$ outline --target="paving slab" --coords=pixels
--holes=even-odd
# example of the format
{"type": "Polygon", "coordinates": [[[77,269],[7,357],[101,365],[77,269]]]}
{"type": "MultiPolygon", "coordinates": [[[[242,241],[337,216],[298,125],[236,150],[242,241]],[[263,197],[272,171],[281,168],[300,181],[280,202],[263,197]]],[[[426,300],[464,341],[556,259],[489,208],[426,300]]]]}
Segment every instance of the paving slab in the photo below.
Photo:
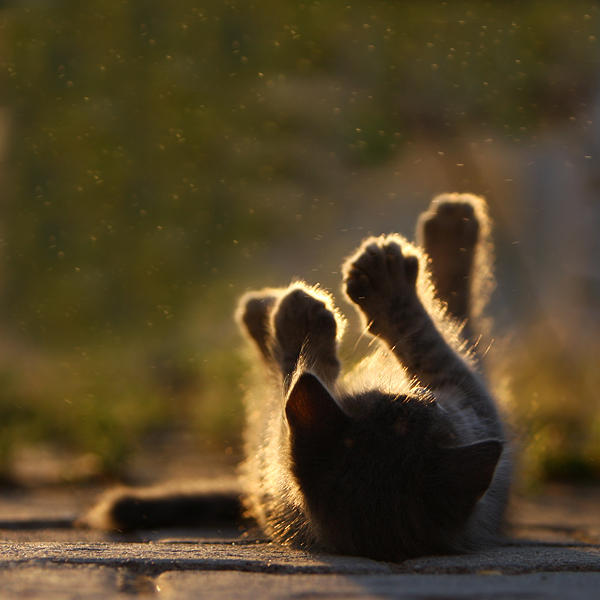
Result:
{"type": "Polygon", "coordinates": [[[489,573],[521,574],[536,571],[577,571],[600,572],[600,544],[543,544],[516,542],[468,555],[436,556],[407,560],[400,563],[388,563],[359,558],[309,553],[289,549],[273,543],[246,543],[242,541],[206,542],[199,540],[186,542],[133,543],[111,542],[0,542],[0,568],[31,563],[42,564],[91,565],[133,568],[137,571],[155,574],[168,570],[218,571],[223,570],[270,573],[333,573],[368,574],[415,573],[440,574],[489,573]]]}
{"type": "Polygon", "coordinates": [[[475,554],[425,557],[392,564],[360,558],[314,554],[290,550],[234,528],[175,529],[137,532],[126,536],[72,528],[72,520],[91,499],[97,490],[55,489],[46,490],[15,490],[0,495],[0,598],[266,598],[376,598],[463,599],[542,598],[597,599],[600,586],[600,489],[556,488],[537,498],[518,498],[511,511],[512,531],[503,544],[475,554]]]}
{"type": "Polygon", "coordinates": [[[116,569],[100,567],[74,566],[58,566],[29,564],[0,569],[0,596],[3,600],[36,598],[61,599],[67,600],[84,598],[91,599],[117,598],[122,595],[120,590],[123,586],[124,578],[116,569]]]}
{"type": "Polygon", "coordinates": [[[237,600],[318,598],[323,599],[344,598],[365,600],[370,599],[473,600],[561,599],[597,600],[600,581],[600,573],[540,573],[510,576],[494,574],[478,575],[294,575],[281,576],[253,573],[241,573],[233,572],[219,573],[209,572],[200,574],[185,572],[168,572],[158,577],[155,582],[156,588],[162,598],[201,598],[205,600],[232,598],[237,600]]]}
{"type": "Polygon", "coordinates": [[[231,542],[215,543],[198,541],[185,543],[140,543],[4,542],[0,542],[0,568],[24,564],[95,565],[113,567],[126,567],[142,573],[156,574],[167,570],[228,571],[275,573],[350,573],[354,574],[379,573],[393,573],[396,565],[359,558],[313,554],[289,549],[273,543],[257,543],[231,542]]]}

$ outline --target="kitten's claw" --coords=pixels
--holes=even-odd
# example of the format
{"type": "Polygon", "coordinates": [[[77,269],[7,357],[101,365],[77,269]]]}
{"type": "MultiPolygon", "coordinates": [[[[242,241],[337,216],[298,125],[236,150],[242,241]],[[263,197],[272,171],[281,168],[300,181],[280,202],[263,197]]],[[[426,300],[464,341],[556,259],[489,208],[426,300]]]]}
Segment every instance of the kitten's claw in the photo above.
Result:
{"type": "Polygon", "coordinates": [[[351,300],[360,305],[360,301],[366,299],[370,284],[368,277],[357,268],[352,268],[346,277],[345,283],[346,287],[346,293],[351,300]]]}

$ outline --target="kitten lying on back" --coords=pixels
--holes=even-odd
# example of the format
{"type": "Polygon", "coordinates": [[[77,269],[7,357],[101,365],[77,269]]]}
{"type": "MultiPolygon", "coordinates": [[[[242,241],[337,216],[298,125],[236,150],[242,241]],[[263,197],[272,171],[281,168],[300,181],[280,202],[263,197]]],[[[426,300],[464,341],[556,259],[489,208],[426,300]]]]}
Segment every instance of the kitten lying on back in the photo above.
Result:
{"type": "MultiPolygon", "coordinates": [[[[418,236],[431,262],[421,250],[396,234],[367,239],[343,267],[345,293],[357,306],[370,333],[384,344],[342,381],[336,350],[345,322],[327,293],[298,281],[285,289],[269,289],[243,296],[238,313],[239,322],[259,351],[267,375],[264,385],[252,391],[247,397],[246,459],[241,468],[242,500],[244,509],[272,539],[298,547],[396,561],[423,554],[465,551],[493,541],[501,525],[510,485],[510,455],[497,409],[460,337],[460,325],[470,335],[474,321],[483,308],[487,273],[489,223],[483,201],[473,195],[440,195],[419,221],[418,236]]],[[[121,492],[104,500],[88,515],[87,523],[117,528],[148,527],[196,520],[216,506],[229,507],[229,515],[237,511],[230,494],[210,495],[191,492],[162,495],[121,492]]]]}

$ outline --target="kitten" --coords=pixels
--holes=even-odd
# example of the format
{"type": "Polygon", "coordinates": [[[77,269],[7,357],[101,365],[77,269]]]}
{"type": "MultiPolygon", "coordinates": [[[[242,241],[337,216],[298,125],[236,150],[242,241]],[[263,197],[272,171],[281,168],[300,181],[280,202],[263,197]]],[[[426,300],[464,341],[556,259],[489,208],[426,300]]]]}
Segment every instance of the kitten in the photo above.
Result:
{"type": "MultiPolygon", "coordinates": [[[[461,336],[461,327],[470,337],[482,309],[490,270],[484,268],[489,255],[489,221],[483,200],[473,195],[439,195],[419,221],[417,235],[426,253],[397,234],[367,239],[343,266],[345,296],[356,305],[370,334],[382,343],[378,349],[341,380],[337,347],[346,323],[326,292],[299,281],[284,289],[269,289],[245,295],[240,302],[237,319],[258,350],[268,376],[247,397],[246,459],[241,467],[242,500],[244,509],[271,539],[300,548],[396,561],[424,554],[467,551],[493,541],[502,523],[510,485],[510,454],[498,411],[461,336]]],[[[123,493],[104,500],[87,523],[125,527],[155,524],[161,518],[161,502],[177,514],[178,501],[198,517],[220,498],[185,493],[177,498],[123,493]]]]}

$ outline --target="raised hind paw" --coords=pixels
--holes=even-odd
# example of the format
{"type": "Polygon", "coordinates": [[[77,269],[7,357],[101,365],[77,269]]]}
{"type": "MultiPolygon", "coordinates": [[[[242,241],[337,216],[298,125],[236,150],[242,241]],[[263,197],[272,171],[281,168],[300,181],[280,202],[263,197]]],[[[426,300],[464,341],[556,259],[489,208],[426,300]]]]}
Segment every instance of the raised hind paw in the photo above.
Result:
{"type": "Polygon", "coordinates": [[[339,362],[336,355],[337,340],[341,335],[343,328],[343,318],[337,314],[330,298],[323,292],[309,288],[301,284],[295,284],[279,300],[272,317],[274,336],[274,353],[280,364],[284,377],[291,375],[302,357],[305,367],[309,368],[326,381],[333,381],[339,373],[339,362]]]}
{"type": "Polygon", "coordinates": [[[343,269],[345,292],[352,301],[359,306],[367,321],[369,329],[373,334],[381,333],[391,322],[395,325],[404,318],[404,313],[419,304],[416,287],[419,265],[419,258],[408,248],[408,244],[398,236],[384,236],[366,240],[355,254],[345,264],[343,269]]]}
{"type": "Polygon", "coordinates": [[[468,319],[471,305],[471,288],[474,261],[479,242],[488,225],[486,209],[483,199],[469,194],[447,194],[436,197],[427,211],[421,215],[417,229],[417,239],[431,259],[430,269],[437,296],[447,304],[449,313],[460,320],[468,319]]]}
{"type": "Polygon", "coordinates": [[[480,226],[478,213],[483,202],[480,198],[467,194],[449,195],[437,196],[433,201],[428,211],[422,214],[419,220],[418,235],[421,244],[432,259],[441,258],[447,253],[467,254],[473,251],[479,239],[480,226]]]}

